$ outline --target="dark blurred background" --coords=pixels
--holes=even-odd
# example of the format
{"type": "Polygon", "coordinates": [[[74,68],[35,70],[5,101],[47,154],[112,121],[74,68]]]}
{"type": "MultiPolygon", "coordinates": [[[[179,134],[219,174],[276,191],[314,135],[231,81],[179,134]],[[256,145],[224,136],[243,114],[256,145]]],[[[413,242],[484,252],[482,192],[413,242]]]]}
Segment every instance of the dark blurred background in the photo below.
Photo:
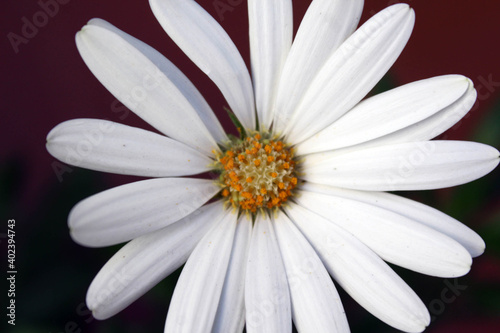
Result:
{"type": "MultiPolygon", "coordinates": [[[[6,325],[7,297],[3,298],[0,331],[21,333],[40,332],[162,332],[168,306],[179,271],[173,274],[123,312],[105,321],[94,320],[84,305],[86,291],[95,274],[120,246],[93,250],[79,246],[70,239],[66,223],[68,212],[75,203],[90,195],[117,185],[135,181],[137,177],[116,176],[66,166],[52,158],[45,149],[45,138],[50,129],[62,121],[75,118],[101,118],[149,129],[148,125],[118,103],[91,74],[79,56],[74,41],[74,34],[92,17],[102,18],[158,49],[178,66],[197,85],[228,131],[235,132],[223,108],[226,103],[214,84],[175,46],[156,21],[146,1],[8,0],[0,13],[1,51],[0,93],[1,121],[0,209],[1,215],[0,239],[2,271],[7,272],[7,219],[16,219],[16,327],[6,325]],[[43,15],[45,3],[57,3],[59,10],[43,15]],[[37,23],[39,27],[23,33],[25,22],[37,23]]],[[[408,0],[416,12],[416,25],[410,42],[397,62],[375,90],[381,91],[413,81],[438,75],[456,73],[471,77],[478,91],[478,101],[467,117],[440,137],[446,139],[473,140],[500,148],[500,19],[500,2],[457,0],[426,1],[408,0]]],[[[500,173],[497,169],[485,178],[467,185],[436,191],[406,192],[401,194],[435,207],[460,220],[478,232],[488,244],[485,254],[475,260],[470,273],[456,280],[434,278],[395,268],[429,307],[434,320],[427,332],[500,332],[500,173]]],[[[200,4],[216,18],[234,41],[249,65],[248,28],[246,0],[199,0],[200,4]],[[226,11],[216,10],[221,3],[226,11]]],[[[396,332],[376,319],[341,292],[345,309],[353,332],[396,332]]],[[[400,1],[366,0],[362,22],[384,7],[400,1]]],[[[295,30],[311,0],[294,0],[295,30]]],[[[5,288],[0,293],[6,296],[7,286],[3,277],[5,288]]]]}

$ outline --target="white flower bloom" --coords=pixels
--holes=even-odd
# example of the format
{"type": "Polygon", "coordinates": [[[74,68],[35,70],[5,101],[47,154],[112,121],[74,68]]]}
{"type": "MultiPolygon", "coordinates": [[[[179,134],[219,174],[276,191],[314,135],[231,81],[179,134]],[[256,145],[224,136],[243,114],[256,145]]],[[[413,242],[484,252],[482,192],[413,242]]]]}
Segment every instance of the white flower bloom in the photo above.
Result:
{"type": "Polygon", "coordinates": [[[100,271],[89,288],[86,303],[98,320],[115,315],[186,262],[172,299],[164,332],[242,332],[245,325],[247,332],[292,332],[292,319],[299,332],[349,332],[349,326],[333,280],[374,316],[401,331],[422,332],[431,320],[422,301],[386,263],[392,263],[420,273],[441,277],[456,277],[468,273],[473,258],[484,252],[484,241],[465,225],[430,207],[383,191],[434,189],[462,184],[486,175],[499,164],[499,151],[480,143],[431,140],[458,122],[471,108],[477,96],[471,80],[459,75],[446,75],[412,83],[361,101],[398,58],[409,38],[414,24],[414,11],[406,4],[395,4],[372,17],[355,32],[363,8],[363,0],[313,0],[292,43],[292,0],[248,0],[249,11],[252,79],[237,49],[220,25],[193,0],[150,0],[153,12],[169,36],[219,88],[241,125],[242,139],[228,137],[204,98],[187,78],[160,53],[99,18],[91,20],[76,36],[77,48],[91,71],[114,96],[163,135],[103,120],[77,119],[58,124],[48,135],[47,150],[63,162],[95,170],[154,178],[122,186],[99,193],[78,203],[69,214],[69,225],[73,239],[84,246],[101,247],[129,241],[100,271]],[[220,175],[216,180],[184,177],[213,170],[220,175]]]}

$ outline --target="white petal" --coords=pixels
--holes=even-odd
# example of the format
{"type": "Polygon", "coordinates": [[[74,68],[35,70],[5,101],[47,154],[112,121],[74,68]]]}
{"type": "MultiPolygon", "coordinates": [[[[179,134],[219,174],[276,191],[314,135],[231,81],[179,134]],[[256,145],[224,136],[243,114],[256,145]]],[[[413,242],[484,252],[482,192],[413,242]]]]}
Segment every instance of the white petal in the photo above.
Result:
{"type": "Polygon", "coordinates": [[[70,213],[68,222],[72,238],[78,243],[86,246],[95,247],[112,245],[127,241],[138,236],[155,231],[179,220],[195,211],[219,191],[219,187],[211,180],[183,178],[162,178],[136,182],[116,187],[92,196],[78,203],[70,213]]]}
{"type": "Polygon", "coordinates": [[[256,106],[260,127],[265,130],[269,129],[273,118],[274,102],[276,96],[278,84],[281,72],[292,43],[293,25],[292,4],[291,0],[248,0],[250,44],[252,75],[254,86],[256,106]]]}
{"type": "Polygon", "coordinates": [[[92,119],[75,119],[61,123],[51,130],[47,137],[47,149],[51,155],[68,164],[94,170],[121,174],[151,177],[182,176],[202,173],[210,170],[209,166],[213,161],[198,151],[182,143],[152,132],[104,120],[92,119]]]}
{"type": "Polygon", "coordinates": [[[150,0],[150,5],[154,14],[164,29],[170,37],[184,52],[220,89],[232,110],[245,128],[255,129],[255,113],[253,89],[247,68],[236,47],[222,27],[200,6],[193,0],[150,0]]]}
{"type": "Polygon", "coordinates": [[[237,220],[237,214],[226,211],[225,217],[203,237],[192,253],[183,269],[178,281],[170,304],[165,326],[165,332],[179,333],[184,332],[188,333],[207,332],[207,328],[212,327],[224,282],[232,248],[237,220]]]}
{"type": "Polygon", "coordinates": [[[405,4],[397,4],[387,8],[374,16],[348,38],[327,61],[312,82],[291,119],[284,133],[290,143],[296,144],[306,139],[332,123],[359,102],[376,84],[393,64],[403,49],[410,36],[414,23],[414,11],[405,4]]]}
{"type": "Polygon", "coordinates": [[[292,325],[290,299],[289,289],[286,275],[278,243],[276,238],[271,219],[260,214],[256,218],[251,239],[247,269],[245,287],[246,329],[248,333],[285,333],[292,332],[292,325]]]}
{"type": "Polygon", "coordinates": [[[430,117],[450,106],[462,97],[472,85],[471,80],[459,75],[447,75],[414,82],[377,95],[361,102],[342,117],[318,133],[298,145],[296,154],[305,154],[343,148],[379,138],[410,126],[430,117]]]}
{"type": "MultiPolygon", "coordinates": [[[[477,96],[477,92],[471,84],[466,92],[461,98],[451,105],[423,120],[397,131],[375,139],[352,146],[338,149],[336,154],[343,154],[357,150],[380,146],[400,143],[415,142],[429,140],[441,134],[454,125],[464,117],[474,104],[477,96]]],[[[305,152],[299,144],[296,154],[301,155],[305,152]]],[[[313,151],[317,149],[310,146],[307,148],[313,151]]],[[[322,146],[322,143],[317,143],[322,146]]],[[[314,136],[309,139],[313,139],[314,136]]]]}
{"type": "Polygon", "coordinates": [[[102,27],[114,32],[124,39],[140,51],[154,63],[174,84],[190,103],[217,142],[222,143],[228,140],[227,136],[224,131],[220,123],[208,104],[201,94],[191,82],[174,64],[153,48],[139,40],[127,34],[104,20],[98,19],[93,19],[88,22],[89,25],[94,25],[102,27]]]}
{"type": "MultiPolygon", "coordinates": [[[[163,72],[167,65],[161,67],[144,54],[152,51],[138,43],[132,44],[120,34],[108,28],[104,28],[94,24],[83,26],[81,31],[77,33],[76,38],[77,47],[83,59],[91,71],[106,88],[127,107],[161,132],[211,156],[212,149],[217,149],[217,145],[214,139],[187,98],[176,84],[179,79],[178,75],[175,71],[163,72]],[[171,73],[173,80],[169,77],[171,73]]],[[[157,58],[162,57],[158,53],[157,58]]]]}
{"type": "Polygon", "coordinates": [[[321,193],[356,200],[394,212],[432,228],[452,238],[458,242],[469,251],[472,257],[476,257],[482,254],[485,248],[485,243],[479,235],[462,223],[432,207],[420,203],[397,195],[383,192],[372,192],[344,189],[310,183],[304,183],[301,188],[306,191],[321,193]]]}
{"type": "Polygon", "coordinates": [[[87,306],[92,310],[94,318],[103,319],[111,317],[129,305],[182,265],[186,260],[204,234],[216,223],[220,221],[224,213],[221,201],[205,206],[181,220],[158,231],[147,234],[131,241],[120,249],[103,267],[94,279],[87,293],[87,306]]]}
{"type": "Polygon", "coordinates": [[[393,143],[412,142],[429,140],[434,138],[443,133],[453,126],[465,116],[473,106],[476,100],[477,93],[471,82],[466,93],[458,100],[456,102],[430,117],[408,127],[376,140],[373,140],[372,145],[381,145],[393,143]]]}
{"type": "Polygon", "coordinates": [[[246,215],[242,215],[239,219],[233,244],[231,255],[223,288],[221,295],[212,333],[242,332],[245,324],[245,310],[244,303],[245,281],[248,253],[252,230],[252,220],[246,215]]]}
{"type": "Polygon", "coordinates": [[[495,148],[479,143],[460,141],[426,141],[397,144],[370,148],[343,154],[339,154],[335,151],[308,155],[302,164],[305,174],[302,178],[310,182],[347,188],[372,191],[409,190],[421,190],[443,188],[463,184],[479,178],[490,172],[499,164],[499,153],[495,148]]]}
{"type": "Polygon", "coordinates": [[[315,0],[310,5],[301,23],[284,67],[278,90],[273,128],[275,133],[281,134],[290,118],[311,82],[329,57],[356,28],[362,13],[363,5],[363,0],[315,0]]]}
{"type": "Polygon", "coordinates": [[[430,316],[425,306],[419,298],[397,274],[380,258],[352,235],[341,228],[306,209],[291,202],[285,209],[291,219],[310,242],[332,276],[352,298],[379,319],[396,328],[408,332],[422,332],[430,321],[430,316]]]}
{"type": "Polygon", "coordinates": [[[384,260],[402,267],[424,274],[441,277],[457,277],[465,275],[470,269],[472,258],[465,248],[453,239],[427,226],[391,211],[359,201],[336,196],[303,191],[299,191],[296,200],[298,204],[310,210],[341,227],[353,235],[379,255],[384,260]]]}
{"type": "Polygon", "coordinates": [[[274,224],[288,280],[292,304],[293,320],[298,331],[305,332],[327,333],[332,332],[349,332],[349,326],[340,298],[330,277],[319,257],[309,243],[288,218],[285,214],[279,213],[274,224]]]}

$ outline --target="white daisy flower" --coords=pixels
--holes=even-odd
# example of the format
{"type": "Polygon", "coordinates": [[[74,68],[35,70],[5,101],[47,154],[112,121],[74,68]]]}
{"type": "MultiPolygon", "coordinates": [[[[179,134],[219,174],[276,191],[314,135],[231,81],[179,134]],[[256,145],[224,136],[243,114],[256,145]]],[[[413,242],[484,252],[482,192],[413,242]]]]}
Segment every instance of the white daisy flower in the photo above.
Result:
{"type": "Polygon", "coordinates": [[[226,135],[208,104],[190,81],[160,53],[101,19],[93,19],[76,35],[77,48],[93,74],[119,100],[163,135],[103,120],[77,119],[58,124],[48,135],[47,151],[62,161],[93,170],[154,178],[114,188],[80,201],[69,214],[69,225],[73,239],[84,246],[99,247],[128,242],[100,271],[89,288],[86,303],[98,320],[115,315],[185,263],[168,311],[165,332],[241,332],[246,325],[246,332],[292,332],[292,320],[299,332],[348,332],[349,326],[333,280],[368,311],[392,327],[407,332],[422,332],[431,320],[427,308],[413,291],[385,262],[436,277],[459,277],[469,272],[473,257],[483,254],[485,244],[477,234],[458,221],[430,207],[383,191],[438,189],[462,184],[486,175],[499,164],[499,151],[484,144],[454,141],[430,141],[460,120],[474,104],[477,95],[471,80],[459,75],[446,75],[415,82],[362,100],[395,62],[409,38],[414,24],[414,11],[406,4],[395,4],[373,16],[355,32],[364,5],[362,0],[313,0],[292,43],[292,0],[248,0],[252,79],[236,47],[218,23],[193,0],[149,0],[153,12],[169,36],[220,89],[241,126],[242,139],[226,135]],[[210,171],[217,173],[216,180],[185,177],[210,171]]]}

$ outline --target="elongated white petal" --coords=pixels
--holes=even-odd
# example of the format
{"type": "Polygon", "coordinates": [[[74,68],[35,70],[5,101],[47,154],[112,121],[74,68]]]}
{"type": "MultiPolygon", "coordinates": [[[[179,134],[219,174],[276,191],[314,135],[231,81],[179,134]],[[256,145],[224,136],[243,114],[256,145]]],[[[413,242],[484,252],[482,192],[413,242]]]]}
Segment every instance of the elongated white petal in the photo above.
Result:
{"type": "Polygon", "coordinates": [[[184,52],[220,89],[232,110],[245,128],[255,129],[255,113],[253,89],[247,68],[236,47],[221,26],[200,6],[194,0],[150,0],[150,5],[154,14],[168,35],[184,52]]]}
{"type": "Polygon", "coordinates": [[[264,0],[248,0],[250,47],[251,55],[252,75],[254,87],[256,104],[256,108],[261,128],[269,130],[273,117],[274,105],[279,80],[282,70],[284,64],[292,43],[293,25],[292,4],[291,0],[276,0],[272,1],[264,0]]]}
{"type": "Polygon", "coordinates": [[[301,188],[306,191],[321,193],[359,201],[394,212],[434,229],[452,238],[458,242],[469,251],[472,257],[476,257],[482,254],[485,248],[485,243],[478,234],[462,223],[436,209],[412,200],[393,194],[382,192],[373,192],[345,189],[322,185],[311,183],[304,183],[301,188]]]}
{"type": "Polygon", "coordinates": [[[291,310],[289,288],[285,271],[279,247],[270,217],[264,217],[260,214],[256,217],[251,240],[248,260],[245,287],[246,327],[247,333],[291,333],[292,327],[291,310]]]}
{"type": "Polygon", "coordinates": [[[425,306],[419,298],[397,274],[379,257],[352,235],[341,228],[306,209],[298,205],[292,203],[285,208],[289,217],[306,237],[314,248],[332,276],[352,298],[379,319],[400,330],[407,332],[422,332],[430,321],[430,316],[425,306]]]}
{"type": "Polygon", "coordinates": [[[341,227],[356,237],[370,248],[386,261],[411,270],[428,275],[442,277],[456,277],[465,275],[470,269],[472,258],[465,248],[453,239],[429,227],[394,212],[362,202],[332,195],[301,191],[296,199],[297,203],[341,227]]]}
{"type": "Polygon", "coordinates": [[[183,269],[176,286],[170,305],[166,321],[164,333],[188,333],[207,332],[208,328],[212,327],[216,313],[231,253],[237,220],[237,214],[227,211],[222,220],[203,237],[192,253],[183,269]]]}
{"type": "Polygon", "coordinates": [[[460,141],[425,141],[390,145],[370,148],[343,154],[339,154],[335,152],[318,153],[307,156],[302,164],[305,174],[302,178],[310,182],[347,188],[374,191],[403,190],[419,190],[443,188],[463,184],[479,178],[490,172],[499,164],[499,153],[495,148],[479,143],[460,141]]]}
{"type": "Polygon", "coordinates": [[[181,178],[163,178],[141,181],[117,187],[92,196],[78,203],[70,213],[68,222],[72,238],[79,244],[92,247],[99,247],[117,244],[160,229],[183,218],[196,210],[217,193],[219,189],[212,180],[181,178]]]}
{"type": "Polygon", "coordinates": [[[467,91],[459,100],[428,118],[395,132],[367,143],[370,146],[384,145],[398,143],[423,141],[432,139],[443,133],[454,125],[464,117],[471,109],[476,101],[477,93],[472,84],[471,81],[467,91]]]}
{"type": "Polygon", "coordinates": [[[470,80],[460,75],[446,75],[418,81],[396,88],[363,101],[357,105],[346,114],[332,124],[298,145],[297,154],[305,154],[343,148],[379,138],[417,123],[434,115],[462,98],[472,84],[470,80]]]}
{"type": "MultiPolygon", "coordinates": [[[[77,47],[83,59],[91,71],[106,88],[127,107],[161,132],[169,136],[203,152],[210,156],[213,149],[217,149],[217,145],[214,139],[187,98],[176,84],[179,79],[178,74],[174,71],[164,73],[157,64],[144,53],[151,53],[150,49],[142,48],[141,44],[132,44],[120,34],[108,28],[104,28],[98,25],[91,24],[83,27],[81,31],[77,33],[76,38],[77,47]],[[169,77],[171,73],[174,80],[169,77]]],[[[162,57],[157,53],[157,58],[162,57]]]]}
{"type": "Polygon", "coordinates": [[[51,155],[68,164],[94,170],[121,174],[152,177],[185,176],[209,171],[209,166],[213,161],[198,151],[182,143],[152,132],[104,120],[92,119],[77,119],[64,122],[56,126],[47,136],[47,149],[51,155]]]}
{"type": "Polygon", "coordinates": [[[315,0],[310,5],[301,23],[284,67],[282,76],[279,84],[273,128],[275,133],[281,134],[311,82],[329,57],[356,28],[362,13],[363,0],[315,0]]]}
{"type": "Polygon", "coordinates": [[[250,217],[246,215],[242,215],[239,220],[237,227],[225,280],[218,307],[213,328],[211,333],[242,332],[245,324],[245,309],[244,305],[245,283],[246,270],[249,246],[252,232],[252,222],[250,217]]]}
{"type": "MultiPolygon", "coordinates": [[[[415,142],[429,140],[441,134],[450,128],[463,118],[475,103],[477,93],[473,86],[469,85],[467,92],[461,98],[451,105],[425,119],[407,127],[381,137],[365,142],[356,145],[338,149],[336,154],[344,154],[358,150],[380,146],[400,143],[415,142]]],[[[301,156],[306,151],[302,149],[302,145],[299,145],[296,153],[301,156]]],[[[313,151],[317,151],[312,147],[307,147],[313,151]]],[[[309,138],[312,140],[315,136],[309,138]]],[[[318,142],[319,146],[323,144],[318,142]]]]}
{"type": "Polygon", "coordinates": [[[318,73],[308,89],[284,132],[289,142],[296,145],[329,125],[344,114],[361,100],[376,84],[393,64],[403,49],[410,36],[414,23],[414,11],[405,4],[396,4],[380,12],[374,16],[348,38],[327,61],[318,73]]]}
{"type": "Polygon", "coordinates": [[[293,320],[298,331],[305,332],[327,333],[332,332],[349,332],[349,327],[340,298],[330,277],[319,257],[309,243],[284,213],[279,213],[274,224],[289,284],[292,304],[293,320]]]}
{"type": "Polygon", "coordinates": [[[127,34],[104,20],[98,19],[93,19],[88,22],[89,25],[94,25],[102,27],[114,32],[124,39],[140,51],[154,63],[174,84],[190,103],[201,119],[203,123],[217,142],[222,143],[228,140],[227,136],[224,131],[219,121],[202,95],[186,76],[171,62],[161,54],[153,48],[139,40],[127,34]]]}
{"type": "Polygon", "coordinates": [[[183,219],[156,232],[150,233],[132,240],[118,251],[103,267],[94,279],[87,293],[87,306],[92,310],[94,318],[103,319],[111,317],[125,308],[178,268],[184,263],[199,241],[214,224],[220,221],[224,213],[221,201],[202,207],[183,219]]]}

